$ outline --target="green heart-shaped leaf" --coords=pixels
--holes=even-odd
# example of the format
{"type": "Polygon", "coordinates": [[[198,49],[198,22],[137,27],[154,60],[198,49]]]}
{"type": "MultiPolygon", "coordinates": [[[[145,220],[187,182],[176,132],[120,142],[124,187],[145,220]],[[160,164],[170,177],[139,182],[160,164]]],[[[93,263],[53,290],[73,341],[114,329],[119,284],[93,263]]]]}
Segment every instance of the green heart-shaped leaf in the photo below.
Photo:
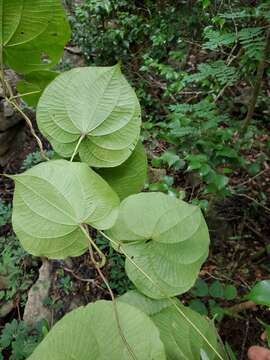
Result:
{"type": "Polygon", "coordinates": [[[117,311],[119,318],[120,327],[124,338],[121,336],[114,309],[112,302],[106,301],[97,301],[96,303],[81,307],[71,312],[56,324],[30,357],[29,360],[43,360],[47,359],[64,360],[101,360],[105,359],[116,360],[128,360],[134,358],[138,360],[166,360],[164,348],[159,336],[159,331],[148,316],[133,306],[123,303],[117,303],[117,311]]]}
{"type": "Polygon", "coordinates": [[[64,50],[64,46],[70,38],[70,29],[61,0],[35,0],[35,2],[22,0],[1,0],[1,7],[0,20],[2,28],[0,39],[0,45],[2,49],[4,63],[19,73],[26,73],[35,70],[47,69],[58,63],[64,50]]]}
{"type": "Polygon", "coordinates": [[[134,149],[139,137],[141,118],[140,106],[135,93],[121,73],[120,65],[110,67],[89,67],[74,69],[59,76],[46,88],[39,102],[37,109],[37,120],[39,128],[52,144],[57,153],[65,157],[69,157],[78,149],[81,160],[91,166],[96,167],[115,167],[124,162],[131,154],[134,149]]]}
{"type": "MultiPolygon", "coordinates": [[[[118,219],[113,227],[107,231],[108,236],[119,245],[139,267],[145,273],[151,277],[151,282],[127,257],[126,262],[126,271],[129,278],[141,292],[155,299],[178,295],[187,291],[193,286],[202,264],[208,255],[209,237],[207,226],[199,208],[167,195],[160,193],[142,193],[127,197],[121,204],[118,219]]],[[[119,250],[118,246],[114,247],[119,250]]]]}
{"type": "MultiPolygon", "coordinates": [[[[213,322],[187,307],[183,306],[177,299],[173,300],[185,316],[181,315],[169,300],[155,300],[148,298],[136,291],[130,291],[118,299],[119,302],[124,302],[136,307],[150,316],[153,321],[160,331],[160,336],[165,348],[167,360],[199,360],[202,352],[206,353],[207,357],[211,360],[218,359],[217,355],[200,335],[184,317],[188,318],[203,335],[212,346],[219,354],[223,352],[218,342],[217,333],[215,328],[213,322]]],[[[222,358],[226,359],[223,353],[222,358]]]]}
{"type": "Polygon", "coordinates": [[[122,200],[130,195],[140,192],[143,188],[147,177],[147,158],[142,144],[138,142],[137,146],[129,158],[122,164],[117,167],[113,168],[101,169],[97,171],[109,184],[116,192],[121,200],[122,200]]]}
{"type": "Polygon", "coordinates": [[[81,255],[89,245],[87,238],[81,228],[83,224],[88,224],[97,229],[106,229],[111,227],[115,222],[118,212],[119,199],[117,195],[105,181],[85,164],[81,163],[71,163],[64,160],[55,160],[40,164],[19,175],[11,176],[15,181],[15,190],[13,204],[13,212],[12,221],[14,230],[26,251],[37,256],[45,256],[49,258],[62,258],[81,255]]]}

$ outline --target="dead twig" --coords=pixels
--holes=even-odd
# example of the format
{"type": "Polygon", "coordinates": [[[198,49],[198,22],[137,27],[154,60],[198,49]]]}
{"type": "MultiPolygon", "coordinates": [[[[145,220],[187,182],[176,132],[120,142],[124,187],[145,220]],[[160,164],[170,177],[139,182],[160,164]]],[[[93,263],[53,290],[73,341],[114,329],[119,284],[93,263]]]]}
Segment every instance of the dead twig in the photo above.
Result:
{"type": "Polygon", "coordinates": [[[95,284],[95,280],[93,279],[87,278],[83,278],[76,274],[73,270],[69,269],[70,268],[63,267],[63,269],[67,272],[71,273],[73,277],[82,282],[85,282],[95,284]]]}
{"type": "Polygon", "coordinates": [[[270,208],[267,207],[263,205],[255,199],[251,197],[248,195],[242,193],[238,194],[240,193],[235,193],[233,194],[240,197],[244,197],[250,200],[255,203],[259,206],[263,208],[265,210],[270,213],[270,208]]]}
{"type": "Polygon", "coordinates": [[[256,178],[259,177],[264,174],[266,170],[267,170],[269,169],[265,169],[263,170],[254,176],[245,181],[241,183],[236,185],[235,188],[238,187],[240,187],[251,182],[252,181],[256,178]]]}
{"type": "Polygon", "coordinates": [[[241,353],[240,360],[243,360],[245,355],[245,350],[247,339],[248,334],[249,330],[249,318],[246,322],[246,326],[245,333],[241,349],[241,353]]]}

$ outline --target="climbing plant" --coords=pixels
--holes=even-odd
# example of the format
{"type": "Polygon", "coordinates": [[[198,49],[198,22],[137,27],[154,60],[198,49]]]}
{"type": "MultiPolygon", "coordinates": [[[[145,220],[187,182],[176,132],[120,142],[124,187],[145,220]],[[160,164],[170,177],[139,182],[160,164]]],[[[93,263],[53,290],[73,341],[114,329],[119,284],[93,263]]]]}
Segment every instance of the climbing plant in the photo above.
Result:
{"type": "MultiPolygon", "coordinates": [[[[136,359],[227,359],[216,333],[213,323],[185,307],[173,297],[188,291],[194,284],[201,266],[208,254],[209,238],[207,226],[199,208],[162,193],[140,193],[146,180],[147,161],[140,139],[141,111],[137,96],[121,72],[120,64],[110,67],[93,67],[77,68],[55,77],[47,76],[51,82],[40,97],[31,99],[32,104],[37,103],[37,123],[42,134],[48,139],[59,158],[41,163],[19,175],[9,175],[15,182],[12,221],[14,230],[24,249],[36,256],[45,256],[51,259],[63,259],[70,256],[78,256],[89,250],[91,260],[106,285],[107,281],[102,272],[106,259],[92,235],[92,228],[105,237],[115,249],[126,256],[126,273],[140,292],[129,293],[116,300],[107,284],[113,301],[100,301],[73,311],[58,322],[30,357],[30,359],[113,359],[117,360],[136,359]]],[[[39,76],[28,75],[33,71],[46,71],[56,64],[68,35],[68,26],[59,0],[38,0],[34,9],[28,1],[1,1],[3,32],[1,41],[2,67],[6,65],[26,75],[25,81],[32,79],[40,94],[45,84],[39,76]],[[17,53],[23,61],[18,61],[17,53]]],[[[2,82],[5,89],[5,99],[23,114],[20,104],[15,102],[2,70],[2,82]]]]}

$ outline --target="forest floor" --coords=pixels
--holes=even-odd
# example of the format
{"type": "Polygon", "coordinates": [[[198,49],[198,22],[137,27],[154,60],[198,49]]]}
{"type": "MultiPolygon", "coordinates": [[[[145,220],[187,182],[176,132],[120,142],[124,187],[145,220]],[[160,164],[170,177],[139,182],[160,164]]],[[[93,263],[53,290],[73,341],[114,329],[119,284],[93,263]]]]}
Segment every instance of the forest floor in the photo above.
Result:
{"type": "MultiPolygon", "coordinates": [[[[208,284],[218,281],[223,284],[230,284],[236,287],[238,294],[231,302],[218,296],[214,299],[209,295],[200,297],[199,301],[205,305],[208,310],[213,300],[219,309],[227,309],[244,301],[244,296],[257,280],[269,278],[270,268],[268,245],[270,232],[269,209],[264,206],[258,206],[255,200],[258,191],[263,189],[269,194],[267,183],[270,177],[270,170],[266,165],[262,175],[249,179],[239,173],[232,181],[234,185],[245,183],[248,189],[244,196],[230,197],[223,201],[216,202],[207,220],[211,237],[211,243],[209,258],[201,270],[200,277],[208,284]]],[[[53,261],[50,276],[50,288],[46,305],[50,312],[50,326],[67,312],[79,306],[102,298],[109,299],[109,294],[91,263],[88,254],[79,257],[62,261],[53,261]]],[[[222,319],[216,322],[223,342],[228,342],[232,348],[238,355],[238,359],[245,359],[247,350],[250,345],[257,344],[265,345],[265,340],[262,336],[263,328],[259,323],[258,318],[270,324],[270,312],[258,307],[254,307],[230,316],[222,314],[222,319]]],[[[18,286],[11,300],[12,305],[9,311],[1,315],[0,322],[1,327],[13,319],[22,319],[29,289],[38,277],[38,271],[41,261],[29,256],[23,256],[23,261],[19,263],[20,270],[18,282],[23,283],[22,279],[29,278],[26,286],[18,286]]],[[[104,271],[116,295],[125,292],[131,285],[124,272],[124,260],[110,249],[103,241],[98,240],[108,256],[108,262],[104,271]]],[[[16,154],[6,167],[0,169],[0,173],[12,174],[22,172],[27,156],[38,150],[29,132],[25,127],[26,137],[23,150],[16,154]]],[[[0,199],[7,204],[11,204],[13,192],[13,182],[6,177],[0,185],[0,199]]],[[[0,228],[0,239],[2,243],[14,235],[10,221],[0,228]]],[[[189,195],[196,190],[190,186],[188,178],[179,173],[176,180],[181,188],[189,189],[189,195]]],[[[189,303],[194,297],[191,291],[181,298],[185,303],[189,303]]],[[[0,304],[2,308],[7,300],[3,299],[0,304]]],[[[257,157],[256,152],[249,156],[257,157]]]]}

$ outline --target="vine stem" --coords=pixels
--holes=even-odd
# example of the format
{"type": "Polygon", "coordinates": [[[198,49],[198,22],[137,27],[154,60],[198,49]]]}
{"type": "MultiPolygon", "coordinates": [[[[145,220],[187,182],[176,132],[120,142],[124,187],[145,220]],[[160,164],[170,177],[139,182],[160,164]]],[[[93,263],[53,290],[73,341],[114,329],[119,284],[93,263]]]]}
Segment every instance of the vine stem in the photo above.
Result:
{"type": "Polygon", "coordinates": [[[6,97],[5,100],[11,105],[22,115],[26,122],[29,128],[31,133],[36,140],[37,143],[40,150],[41,155],[45,161],[50,159],[46,156],[43,146],[43,145],[40,139],[37,135],[33,127],[32,123],[30,119],[16,103],[16,102],[13,101],[6,97]]]}
{"type": "Polygon", "coordinates": [[[85,134],[82,134],[79,139],[77,144],[71,157],[70,162],[71,162],[73,161],[76,154],[82,141],[85,137],[85,134]]]}
{"type": "MultiPolygon", "coordinates": [[[[133,360],[137,360],[137,358],[128,342],[125,337],[123,331],[121,327],[119,315],[116,302],[115,297],[109,284],[109,283],[104,275],[98,266],[96,266],[96,270],[97,270],[99,274],[106,286],[110,294],[112,300],[113,306],[114,311],[118,329],[122,340],[127,349],[133,360]]],[[[90,250],[90,247],[89,249],[92,262],[93,260],[93,255],[90,250]]]]}
{"type": "MultiPolygon", "coordinates": [[[[3,58],[3,47],[1,44],[0,53],[0,65],[1,81],[3,89],[3,93],[4,97],[6,96],[5,79],[4,69],[3,58]]],[[[3,23],[1,26],[3,27],[3,23]]]]}
{"type": "Polygon", "coordinates": [[[255,83],[253,89],[252,97],[251,97],[246,117],[244,120],[242,129],[240,130],[240,134],[243,135],[245,134],[252,120],[254,113],[261,86],[263,78],[264,71],[266,66],[266,62],[268,58],[268,56],[270,52],[270,28],[269,26],[266,37],[266,42],[263,56],[257,67],[257,71],[255,83]]]}
{"type": "Polygon", "coordinates": [[[113,244],[119,248],[126,257],[143,275],[161,292],[170,302],[175,308],[177,311],[193,328],[202,338],[212,350],[220,360],[224,360],[222,356],[219,353],[200,330],[185,314],[170,297],[160,286],[160,285],[153,280],[147,273],[142,270],[126,252],[123,248],[121,242],[120,244],[113,240],[107,235],[102,231],[99,230],[100,234],[102,235],[113,244]]]}
{"type": "Polygon", "coordinates": [[[92,239],[87,230],[83,224],[81,224],[80,227],[81,230],[87,238],[91,246],[95,247],[94,248],[98,253],[101,260],[99,264],[94,258],[94,264],[100,268],[102,268],[106,263],[106,256],[104,254],[98,247],[92,239]]]}
{"type": "Polygon", "coordinates": [[[9,100],[13,100],[19,98],[20,96],[20,98],[31,95],[36,94],[41,92],[40,90],[38,91],[34,91],[21,94],[16,95],[14,96],[12,95],[9,99],[9,100]]]}
{"type": "Polygon", "coordinates": [[[100,276],[105,284],[110,294],[112,300],[113,308],[116,320],[119,333],[124,344],[128,351],[128,352],[133,360],[138,360],[129,344],[124,335],[123,331],[121,327],[119,315],[116,302],[115,297],[111,288],[108,281],[103,273],[100,268],[105,264],[106,260],[105,256],[97,246],[91,238],[87,230],[88,229],[85,229],[83,225],[81,225],[81,229],[87,238],[89,242],[89,252],[91,260],[100,276]],[[102,264],[97,263],[97,262],[94,257],[92,246],[98,251],[100,258],[104,257],[101,263],[102,264]],[[105,262],[104,261],[105,258],[105,262]]]}

